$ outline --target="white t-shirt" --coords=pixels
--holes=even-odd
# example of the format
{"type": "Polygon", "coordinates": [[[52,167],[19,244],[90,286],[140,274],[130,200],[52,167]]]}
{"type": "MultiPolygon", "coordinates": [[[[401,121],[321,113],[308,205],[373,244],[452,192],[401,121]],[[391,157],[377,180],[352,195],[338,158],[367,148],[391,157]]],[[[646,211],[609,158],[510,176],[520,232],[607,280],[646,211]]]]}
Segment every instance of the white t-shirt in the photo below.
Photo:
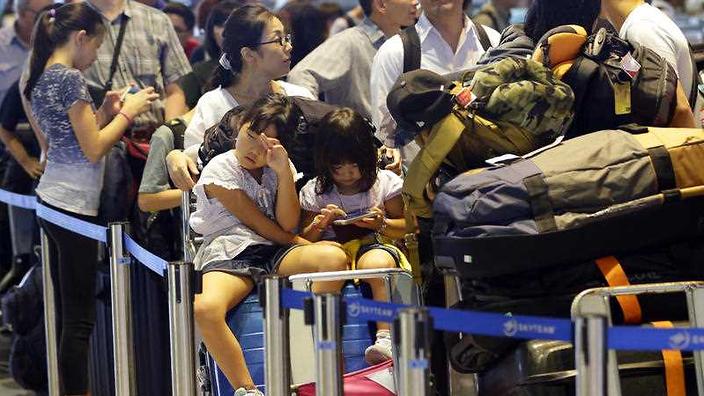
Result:
{"type": "MultiPolygon", "coordinates": [[[[205,131],[212,126],[220,122],[223,116],[230,110],[240,105],[233,96],[224,88],[220,87],[207,92],[198,100],[193,117],[186,130],[184,136],[184,146],[190,151],[194,145],[196,150],[202,144],[205,131]]],[[[312,99],[316,99],[306,88],[296,85],[281,81],[276,81],[287,96],[298,96],[312,99]]]]}
{"type": "Polygon", "coordinates": [[[677,25],[659,9],[648,4],[644,3],[633,10],[624,21],[619,33],[620,37],[647,47],[653,50],[668,61],[677,73],[686,96],[690,96],[694,73],[687,39],[677,25]]]}
{"type": "MultiPolygon", "coordinates": [[[[320,195],[315,192],[317,178],[308,181],[305,186],[301,189],[299,196],[301,208],[304,210],[317,213],[323,208],[330,204],[336,205],[346,212],[347,215],[352,216],[359,215],[367,212],[374,207],[378,207],[383,208],[384,202],[398,196],[401,192],[403,181],[400,177],[391,171],[387,170],[380,170],[377,175],[377,179],[371,189],[366,192],[359,193],[351,195],[343,195],[339,193],[335,184],[330,192],[320,195]]],[[[335,235],[333,229],[329,228],[323,233],[322,238],[328,240],[335,240],[335,235]]]]}
{"type": "Polygon", "coordinates": [[[264,167],[261,183],[257,182],[251,174],[241,167],[235,155],[233,149],[213,158],[204,168],[198,181],[193,190],[197,198],[196,209],[191,215],[189,223],[194,231],[204,236],[204,241],[197,253],[194,262],[196,269],[201,269],[205,264],[215,261],[228,260],[234,258],[249,246],[261,244],[274,244],[245,225],[215,198],[207,198],[205,191],[205,185],[213,184],[231,190],[242,190],[254,201],[260,211],[273,220],[275,219],[275,206],[278,183],[277,174],[270,167],[264,167]]]}

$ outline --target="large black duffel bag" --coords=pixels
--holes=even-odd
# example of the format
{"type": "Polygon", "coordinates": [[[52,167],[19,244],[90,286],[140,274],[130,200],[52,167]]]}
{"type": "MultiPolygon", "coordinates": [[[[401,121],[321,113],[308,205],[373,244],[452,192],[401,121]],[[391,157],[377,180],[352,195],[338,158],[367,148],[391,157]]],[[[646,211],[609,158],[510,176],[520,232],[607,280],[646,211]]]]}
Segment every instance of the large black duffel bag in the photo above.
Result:
{"type": "MultiPolygon", "coordinates": [[[[485,278],[468,276],[460,271],[463,300],[453,308],[511,314],[560,317],[569,317],[571,303],[576,294],[587,288],[610,286],[595,261],[574,262],[566,261],[563,265],[550,268],[519,272],[514,274],[485,278]]],[[[690,241],[642,250],[638,253],[619,255],[615,256],[631,284],[654,283],[700,279],[704,260],[704,242],[690,241]]],[[[447,337],[452,365],[460,372],[482,372],[492,368],[495,364],[518,345],[520,341],[514,339],[464,334],[461,339],[453,335],[447,337]]],[[[682,295],[669,294],[660,296],[648,295],[637,297],[640,308],[640,322],[687,319],[686,301],[682,295]]],[[[617,302],[612,301],[612,314],[614,323],[624,323],[624,314],[617,302]]]]}

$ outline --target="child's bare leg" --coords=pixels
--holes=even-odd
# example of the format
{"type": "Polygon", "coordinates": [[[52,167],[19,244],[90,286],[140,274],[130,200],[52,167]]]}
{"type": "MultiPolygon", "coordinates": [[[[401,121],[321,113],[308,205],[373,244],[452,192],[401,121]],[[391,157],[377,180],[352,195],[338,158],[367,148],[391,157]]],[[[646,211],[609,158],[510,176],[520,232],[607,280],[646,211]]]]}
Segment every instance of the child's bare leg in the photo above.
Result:
{"type": "MultiPolygon", "coordinates": [[[[396,268],[396,262],[393,256],[385,250],[381,249],[373,249],[366,252],[358,258],[356,268],[359,269],[377,269],[396,268]]],[[[389,298],[384,280],[381,278],[363,280],[368,283],[371,289],[374,301],[389,301],[389,298]]],[[[377,330],[390,330],[390,324],[385,322],[377,322],[377,330]]]]}
{"type": "Polygon", "coordinates": [[[244,299],[251,292],[253,285],[252,280],[246,277],[241,277],[221,272],[206,272],[203,276],[203,293],[195,295],[194,314],[196,322],[209,352],[234,388],[244,387],[252,390],[255,386],[245,362],[242,348],[225,321],[226,313],[244,299]]]}
{"type": "MultiPolygon", "coordinates": [[[[347,269],[348,258],[344,251],[339,247],[331,244],[321,243],[299,246],[292,250],[284,256],[278,269],[278,273],[286,276],[296,274],[335,271],[343,271],[347,269]]],[[[313,287],[313,292],[318,293],[338,293],[340,290],[344,281],[328,281],[324,282],[314,282],[313,287]]]]}

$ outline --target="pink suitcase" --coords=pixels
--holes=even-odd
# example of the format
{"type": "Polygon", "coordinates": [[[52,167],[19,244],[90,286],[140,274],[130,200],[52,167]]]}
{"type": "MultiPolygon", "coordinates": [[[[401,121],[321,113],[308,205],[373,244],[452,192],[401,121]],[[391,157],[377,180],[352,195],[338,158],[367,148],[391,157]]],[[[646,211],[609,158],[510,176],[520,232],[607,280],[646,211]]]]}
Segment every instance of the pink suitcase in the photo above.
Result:
{"type": "MultiPolygon", "coordinates": [[[[344,385],[344,396],[392,396],[396,395],[394,385],[392,360],[344,375],[343,381],[344,385]]],[[[298,387],[298,396],[315,396],[315,383],[309,383],[298,387]]]]}

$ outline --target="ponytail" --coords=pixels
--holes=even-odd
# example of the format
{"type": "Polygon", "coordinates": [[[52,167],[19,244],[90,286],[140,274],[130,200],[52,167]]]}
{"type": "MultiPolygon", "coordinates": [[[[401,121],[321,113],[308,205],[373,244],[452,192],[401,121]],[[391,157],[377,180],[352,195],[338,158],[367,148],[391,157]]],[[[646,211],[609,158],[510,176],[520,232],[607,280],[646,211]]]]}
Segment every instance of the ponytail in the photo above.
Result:
{"type": "Polygon", "coordinates": [[[27,100],[31,102],[31,94],[43,72],[48,60],[56,49],[67,43],[72,33],[84,30],[90,38],[103,34],[105,28],[99,13],[85,2],[66,4],[54,9],[43,12],[38,19],[33,32],[31,40],[32,54],[30,60],[30,71],[28,80],[23,93],[27,100]]]}
{"type": "Polygon", "coordinates": [[[218,88],[219,86],[225,88],[231,86],[235,81],[235,77],[231,71],[224,68],[222,65],[218,64],[214,72],[208,80],[206,84],[205,91],[209,91],[218,88]]]}
{"type": "Polygon", "coordinates": [[[29,77],[23,93],[27,100],[31,102],[31,93],[43,71],[49,58],[55,49],[55,44],[51,41],[52,33],[52,29],[56,18],[50,15],[55,11],[52,9],[41,14],[36,23],[31,39],[32,52],[29,65],[29,77]]]}

